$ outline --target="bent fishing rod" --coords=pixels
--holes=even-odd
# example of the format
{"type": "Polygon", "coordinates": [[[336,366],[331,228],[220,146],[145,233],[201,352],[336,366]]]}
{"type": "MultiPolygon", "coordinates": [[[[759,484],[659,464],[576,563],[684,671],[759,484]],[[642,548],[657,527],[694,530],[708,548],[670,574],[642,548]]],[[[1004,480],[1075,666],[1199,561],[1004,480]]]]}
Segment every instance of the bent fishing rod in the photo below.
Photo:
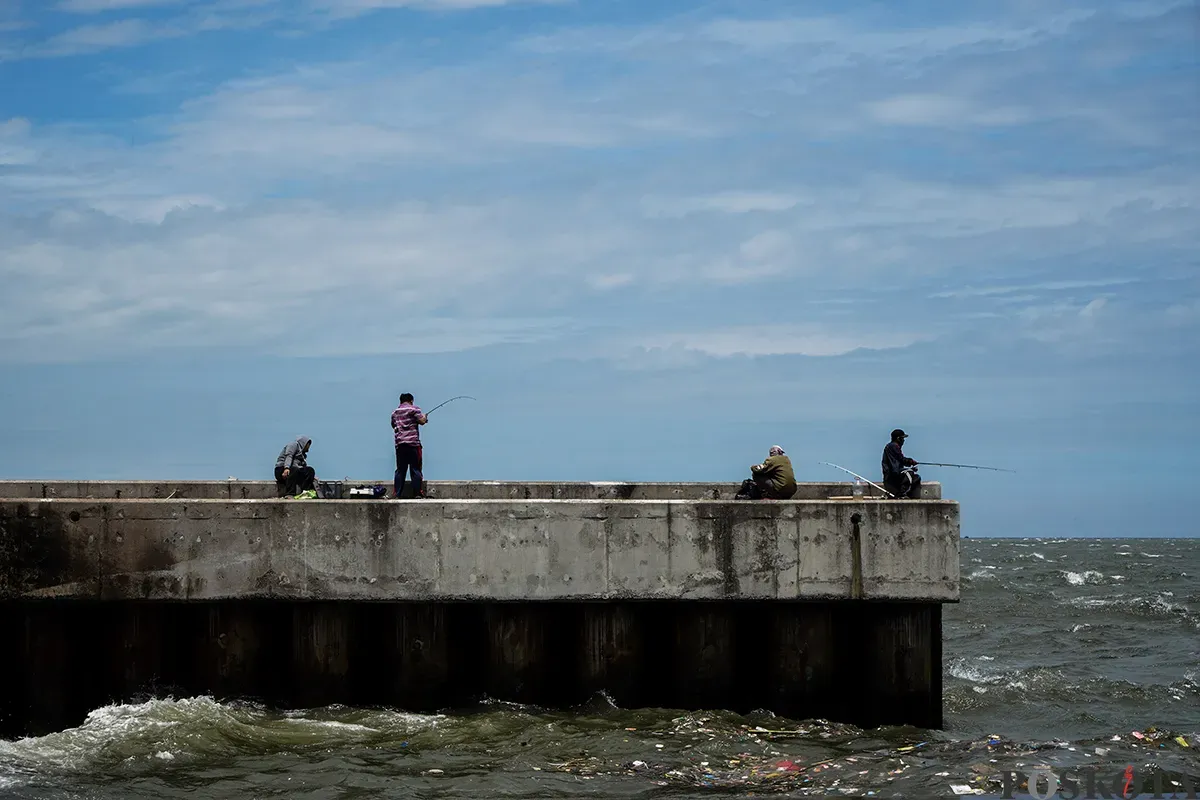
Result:
{"type": "Polygon", "coordinates": [[[924,466],[936,466],[988,470],[1015,473],[1015,470],[983,466],[933,462],[923,461],[919,461],[917,465],[924,466]]]}
{"type": "Polygon", "coordinates": [[[476,398],[469,396],[463,395],[459,396],[453,397],[436,406],[428,412],[425,412],[425,416],[427,417],[439,408],[457,399],[467,399],[476,400],[476,398]]]}
{"type": "Polygon", "coordinates": [[[827,462],[818,462],[820,463],[840,470],[847,473],[877,489],[884,493],[888,497],[895,499],[895,495],[877,484],[874,483],[868,479],[852,471],[838,465],[827,462]]]}

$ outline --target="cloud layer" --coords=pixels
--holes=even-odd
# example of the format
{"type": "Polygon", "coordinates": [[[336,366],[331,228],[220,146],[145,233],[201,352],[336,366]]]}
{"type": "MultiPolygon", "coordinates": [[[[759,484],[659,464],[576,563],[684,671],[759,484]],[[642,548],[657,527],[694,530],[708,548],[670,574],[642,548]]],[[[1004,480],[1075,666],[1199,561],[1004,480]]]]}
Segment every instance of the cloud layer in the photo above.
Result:
{"type": "Polygon", "coordinates": [[[795,16],[785,4],[738,13],[739,6],[617,22],[555,4],[520,3],[528,29],[469,33],[470,47],[438,43],[477,13],[500,13],[500,1],[312,0],[290,15],[274,1],[62,0],[55,15],[13,18],[4,37],[10,72],[26,59],[120,57],[83,82],[131,107],[89,122],[24,98],[0,125],[0,275],[6,282],[0,340],[57,360],[107,349],[239,344],[269,352],[291,352],[277,320],[302,320],[336,331],[331,346],[369,339],[377,349],[444,348],[431,337],[388,337],[386,320],[397,317],[457,328],[456,347],[545,337],[565,324],[605,342],[652,348],[673,344],[718,355],[768,353],[835,354],[989,330],[1001,319],[1012,331],[1055,346],[1097,337],[1081,320],[1117,315],[1103,330],[1129,333],[1187,319],[1195,291],[1197,128],[1184,4],[1012,6],[1004,15],[899,22],[886,13],[795,16]],[[273,58],[215,72],[203,53],[164,69],[162,39],[199,42],[237,36],[270,42],[273,58]],[[389,25],[420,25],[425,38],[376,42],[364,30],[389,25]],[[316,42],[317,30],[367,42],[296,59],[316,42]]]}

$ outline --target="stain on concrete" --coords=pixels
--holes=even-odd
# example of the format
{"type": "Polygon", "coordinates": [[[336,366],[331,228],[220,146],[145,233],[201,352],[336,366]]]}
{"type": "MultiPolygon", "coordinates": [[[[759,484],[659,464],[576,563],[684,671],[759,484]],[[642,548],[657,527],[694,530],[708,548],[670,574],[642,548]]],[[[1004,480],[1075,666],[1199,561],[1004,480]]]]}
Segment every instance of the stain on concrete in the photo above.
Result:
{"type": "Polygon", "coordinates": [[[177,562],[173,548],[167,543],[161,540],[150,540],[145,543],[144,549],[138,554],[136,562],[136,571],[142,573],[163,571],[170,570],[176,566],[177,562]]]}
{"type": "Polygon", "coordinates": [[[733,521],[731,513],[719,513],[714,520],[714,542],[717,561],[717,568],[723,577],[723,591],[726,596],[736,596],[739,592],[739,580],[734,563],[734,544],[733,521]]]}
{"type": "Polygon", "coordinates": [[[83,563],[72,553],[70,523],[58,512],[45,507],[35,508],[23,503],[13,509],[0,507],[0,597],[10,597],[37,592],[85,580],[92,575],[87,564],[83,563]]]}

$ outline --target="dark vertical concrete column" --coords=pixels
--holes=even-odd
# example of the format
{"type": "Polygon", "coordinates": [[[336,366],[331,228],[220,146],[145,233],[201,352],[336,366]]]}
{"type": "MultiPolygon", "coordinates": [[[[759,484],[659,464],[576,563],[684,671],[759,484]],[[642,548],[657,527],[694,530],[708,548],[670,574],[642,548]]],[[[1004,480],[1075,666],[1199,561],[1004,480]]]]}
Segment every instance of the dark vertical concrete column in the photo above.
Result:
{"type": "Polygon", "coordinates": [[[427,711],[442,707],[451,701],[452,693],[445,605],[428,603],[383,603],[361,608],[363,632],[362,651],[356,651],[355,660],[360,661],[358,653],[362,652],[361,665],[370,677],[361,682],[374,687],[373,693],[359,694],[359,701],[366,704],[381,702],[413,710],[427,711]]]}
{"type": "Polygon", "coordinates": [[[573,694],[574,672],[570,665],[575,650],[573,637],[565,626],[569,622],[562,606],[546,603],[497,603],[488,605],[484,612],[486,647],[483,686],[484,691],[493,698],[526,703],[553,704],[573,694]]]}
{"type": "Polygon", "coordinates": [[[320,603],[296,603],[292,610],[292,670],[291,695],[297,705],[303,707],[322,706],[346,701],[351,689],[350,675],[354,604],[320,603]]]}
{"type": "Polygon", "coordinates": [[[763,706],[783,715],[798,718],[835,718],[844,699],[839,689],[834,618],[829,603],[788,603],[771,603],[760,611],[770,624],[766,635],[768,644],[764,662],[766,668],[761,677],[765,679],[766,695],[762,700],[763,706]]]}
{"type": "Polygon", "coordinates": [[[588,603],[580,605],[579,634],[579,691],[587,696],[603,690],[621,707],[635,707],[655,699],[646,697],[643,673],[646,661],[643,619],[631,604],[588,603]]]}
{"type": "Polygon", "coordinates": [[[191,658],[181,679],[195,693],[210,693],[219,698],[259,698],[271,702],[285,699],[290,651],[291,612],[286,606],[257,602],[220,601],[186,606],[187,624],[191,658]]]}
{"type": "Polygon", "coordinates": [[[865,606],[863,644],[871,657],[864,660],[862,671],[866,696],[870,698],[862,724],[907,724],[938,729],[942,726],[940,609],[936,603],[873,603],[865,606]]]}
{"type": "Polygon", "coordinates": [[[734,706],[728,700],[737,696],[736,673],[736,649],[734,611],[727,603],[682,603],[674,606],[674,645],[670,667],[674,683],[674,704],[684,708],[718,708],[734,706]]]}
{"type": "Polygon", "coordinates": [[[177,651],[173,633],[179,629],[180,606],[153,602],[110,602],[99,606],[102,645],[93,662],[101,674],[104,694],[109,702],[127,702],[142,694],[168,692],[173,688],[174,656],[177,651]]]}
{"type": "Polygon", "coordinates": [[[96,655],[105,644],[97,638],[93,606],[67,602],[62,603],[50,601],[28,603],[24,617],[23,645],[25,665],[23,686],[27,704],[27,733],[40,735],[80,724],[88,713],[106,702],[96,679],[96,655]]]}
{"type": "Polygon", "coordinates": [[[24,701],[25,663],[23,608],[16,601],[0,601],[0,688],[0,739],[15,738],[23,733],[27,715],[24,701]]]}

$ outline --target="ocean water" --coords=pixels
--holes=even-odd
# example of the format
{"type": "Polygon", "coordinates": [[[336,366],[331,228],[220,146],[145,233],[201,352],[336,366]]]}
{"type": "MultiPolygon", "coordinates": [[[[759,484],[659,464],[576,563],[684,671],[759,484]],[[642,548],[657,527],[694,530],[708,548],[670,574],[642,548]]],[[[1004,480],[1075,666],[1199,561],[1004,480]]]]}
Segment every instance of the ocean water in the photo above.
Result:
{"type": "Polygon", "coordinates": [[[1059,774],[1093,768],[1107,793],[1129,786],[1130,797],[1157,773],[1165,785],[1185,775],[1200,783],[1200,540],[984,540],[962,541],[963,601],[944,610],[945,731],[896,728],[865,730],[821,720],[791,720],[764,713],[743,716],[719,711],[623,710],[599,696],[586,707],[559,712],[489,701],[465,713],[423,716],[394,710],[341,708],[285,712],[203,698],[162,698],[96,709],[78,728],[36,738],[0,742],[0,797],[45,798],[481,798],[694,798],[724,796],[952,797],[964,793],[1000,796],[1003,772],[1046,767],[1059,774]]]}

